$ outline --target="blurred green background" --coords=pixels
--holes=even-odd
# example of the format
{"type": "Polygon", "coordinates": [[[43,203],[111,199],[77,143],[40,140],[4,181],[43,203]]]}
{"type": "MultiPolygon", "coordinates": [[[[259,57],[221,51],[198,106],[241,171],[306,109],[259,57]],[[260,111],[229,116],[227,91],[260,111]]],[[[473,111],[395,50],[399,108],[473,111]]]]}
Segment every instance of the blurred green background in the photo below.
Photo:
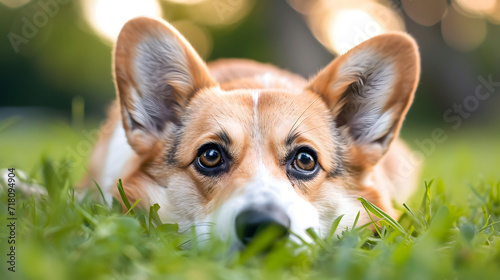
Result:
{"type": "Polygon", "coordinates": [[[407,118],[402,135],[415,150],[415,163],[426,158],[422,177],[435,177],[456,184],[481,180],[500,180],[500,112],[500,0],[398,0],[272,0],[268,1],[244,0],[0,0],[0,62],[1,67],[0,136],[0,168],[18,167],[37,177],[41,158],[45,156],[73,167],[75,182],[85,171],[86,162],[96,137],[96,129],[105,117],[106,108],[115,97],[111,68],[111,55],[113,42],[121,26],[127,19],[140,15],[163,17],[179,29],[207,61],[227,57],[248,58],[271,63],[307,77],[314,74],[337,56],[356,44],[378,34],[390,31],[407,31],[418,41],[422,58],[422,75],[414,104],[407,118]],[[432,137],[444,133],[445,137],[432,137]]]}

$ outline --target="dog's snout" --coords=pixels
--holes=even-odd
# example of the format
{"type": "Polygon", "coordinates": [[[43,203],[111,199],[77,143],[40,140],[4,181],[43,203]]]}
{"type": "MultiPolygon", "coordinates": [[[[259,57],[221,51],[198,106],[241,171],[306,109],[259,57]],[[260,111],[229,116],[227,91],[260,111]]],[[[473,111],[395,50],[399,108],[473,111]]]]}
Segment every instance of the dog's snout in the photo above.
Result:
{"type": "Polygon", "coordinates": [[[287,236],[290,228],[290,219],[287,215],[284,210],[277,206],[270,204],[271,205],[257,206],[247,209],[238,214],[235,221],[237,235],[241,242],[246,245],[250,243],[260,233],[273,227],[272,233],[274,233],[273,237],[277,240],[287,236]]]}

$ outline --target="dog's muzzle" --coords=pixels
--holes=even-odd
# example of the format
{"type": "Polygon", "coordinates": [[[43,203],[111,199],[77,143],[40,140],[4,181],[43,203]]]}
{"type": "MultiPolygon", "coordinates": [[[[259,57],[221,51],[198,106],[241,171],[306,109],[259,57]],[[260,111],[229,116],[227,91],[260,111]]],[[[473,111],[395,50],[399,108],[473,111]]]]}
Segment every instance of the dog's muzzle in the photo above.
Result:
{"type": "Polygon", "coordinates": [[[237,215],[235,220],[236,232],[239,239],[245,246],[261,233],[271,228],[274,234],[273,239],[278,240],[288,236],[291,224],[290,219],[282,208],[272,204],[253,206],[242,211],[237,215]]]}

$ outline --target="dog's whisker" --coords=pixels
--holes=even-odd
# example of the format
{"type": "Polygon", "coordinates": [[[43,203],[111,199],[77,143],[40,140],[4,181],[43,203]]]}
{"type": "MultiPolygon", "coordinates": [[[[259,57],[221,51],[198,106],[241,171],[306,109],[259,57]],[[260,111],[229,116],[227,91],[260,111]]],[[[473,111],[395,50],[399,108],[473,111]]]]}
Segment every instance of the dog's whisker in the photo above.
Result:
{"type": "Polygon", "coordinates": [[[181,230],[179,230],[179,233],[186,233],[190,231],[199,229],[204,228],[213,228],[215,225],[215,223],[211,222],[205,222],[205,223],[194,225],[185,229],[181,230]]]}
{"type": "Polygon", "coordinates": [[[217,124],[221,129],[224,133],[225,131],[225,130],[220,124],[215,116],[211,113],[209,113],[212,118],[214,119],[217,124]]]}
{"type": "Polygon", "coordinates": [[[298,135],[302,134],[300,133],[295,133],[300,127],[306,120],[315,115],[314,111],[313,113],[310,114],[306,117],[301,120],[299,124],[295,127],[290,135],[294,133],[298,135]]]}
{"type": "Polygon", "coordinates": [[[179,233],[184,234],[188,233],[194,230],[196,233],[197,228],[187,228],[189,229],[180,230],[179,233]]]}
{"type": "Polygon", "coordinates": [[[317,126],[313,128],[300,132],[299,135],[304,133],[309,132],[316,129],[323,127],[326,127],[330,125],[319,125],[321,126],[317,126]]]}
{"type": "Polygon", "coordinates": [[[197,223],[193,226],[196,226],[194,227],[199,226],[209,225],[212,226],[216,224],[214,222],[210,222],[206,221],[208,222],[203,222],[197,223]]]}
{"type": "Polygon", "coordinates": [[[300,115],[296,120],[289,131],[287,136],[289,137],[294,129],[295,126],[300,119],[308,110],[317,100],[321,98],[321,96],[318,96],[317,98],[312,101],[300,115]]]}

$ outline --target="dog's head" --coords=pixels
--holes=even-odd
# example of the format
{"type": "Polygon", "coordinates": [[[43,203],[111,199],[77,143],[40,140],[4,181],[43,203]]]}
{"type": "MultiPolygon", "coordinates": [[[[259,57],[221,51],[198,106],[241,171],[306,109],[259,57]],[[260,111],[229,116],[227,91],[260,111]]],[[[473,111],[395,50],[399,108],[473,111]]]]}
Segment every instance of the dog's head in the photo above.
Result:
{"type": "Polygon", "coordinates": [[[382,35],[366,41],[333,61],[315,77],[301,87],[265,88],[249,88],[248,83],[240,88],[225,90],[211,75],[206,65],[184,38],[168,23],[145,18],[137,18],[127,23],[119,36],[114,55],[114,71],[124,128],[129,143],[137,153],[137,164],[124,182],[125,191],[131,200],[142,199],[146,203],[161,205],[160,213],[164,221],[178,222],[184,228],[194,225],[203,233],[205,225],[213,225],[221,237],[248,243],[263,226],[274,225],[285,234],[290,230],[307,240],[305,229],[313,227],[323,235],[327,233],[333,220],[344,213],[341,226],[350,226],[362,207],[355,199],[361,195],[388,212],[392,211],[392,207],[374,185],[366,182],[367,177],[388,150],[393,139],[398,135],[402,121],[412,101],[419,73],[419,59],[416,44],[409,36],[399,33],[382,35]]]}

